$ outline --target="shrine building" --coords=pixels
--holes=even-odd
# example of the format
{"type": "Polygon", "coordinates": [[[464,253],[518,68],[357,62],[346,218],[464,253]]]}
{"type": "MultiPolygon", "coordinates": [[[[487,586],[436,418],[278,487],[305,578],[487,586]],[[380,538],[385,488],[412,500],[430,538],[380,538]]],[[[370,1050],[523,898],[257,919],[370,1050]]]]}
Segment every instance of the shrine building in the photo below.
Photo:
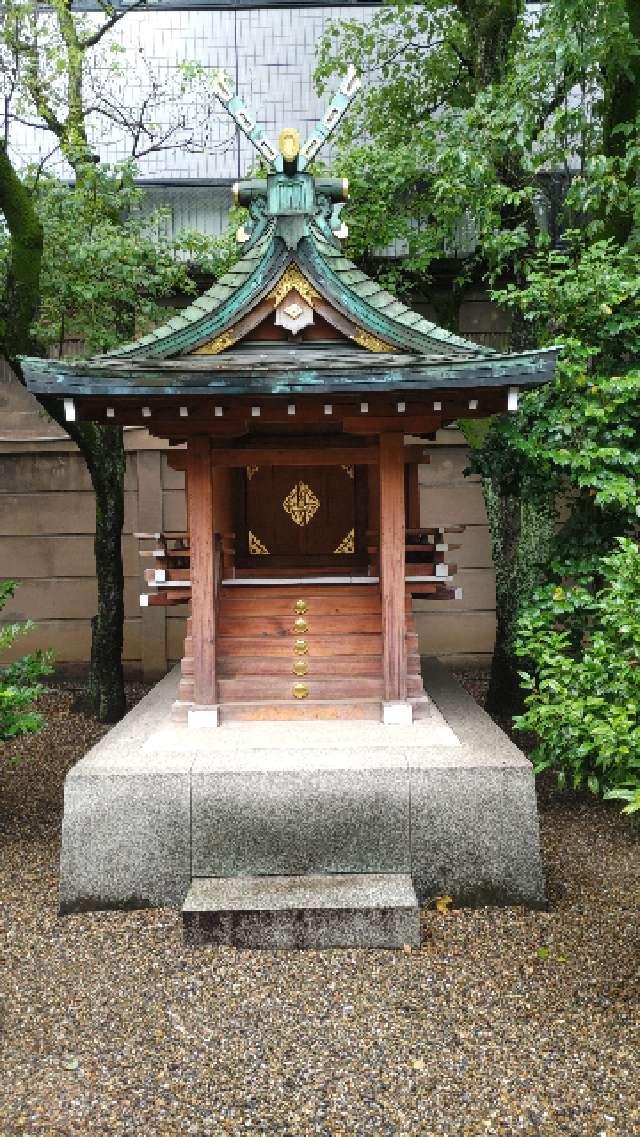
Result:
{"type": "Polygon", "coordinates": [[[169,462],[186,473],[188,534],[150,534],[158,547],[143,604],[191,603],[175,717],[202,724],[265,718],[369,718],[409,723],[426,705],[410,600],[417,595],[434,601],[457,596],[450,536],[436,517],[420,516],[418,465],[429,460],[421,441],[456,420],[516,410],[519,392],[547,382],[555,370],[556,349],[500,354],[440,328],[393,296],[344,256],[340,245],[347,231],[338,214],[349,195],[346,180],[314,177],[307,167],[357,92],[359,81],[350,72],[321,123],[302,146],[295,130],[283,130],[276,150],[223,79],[215,92],[269,165],[268,175],[236,184],[236,203],[247,208],[251,219],[237,232],[242,255],[221,279],[163,326],[105,355],[82,361],[25,360],[27,387],[40,398],[64,397],[66,415],[77,421],[139,425],[176,445],[169,462]]]}
{"type": "Polygon", "coordinates": [[[105,355],[84,361],[24,360],[27,385],[42,400],[62,397],[69,420],[144,426],[171,445],[170,462],[186,473],[187,525],[185,532],[139,534],[154,565],[146,570],[145,606],[191,602],[180,677],[169,674],[66,775],[61,862],[61,911],[182,904],[187,941],[271,947],[420,944],[419,907],[445,895],[460,903],[545,904],[532,765],[434,658],[420,661],[411,600],[456,598],[453,533],[419,501],[417,471],[438,428],[455,421],[515,410],[519,392],[544,384],[553,375],[557,350],[498,354],[440,328],[384,290],[343,255],[345,181],[314,176],[308,166],[355,96],[359,82],[350,71],[318,127],[302,145],[295,130],[283,130],[276,149],[222,77],[216,94],[265,160],[267,176],[239,183],[235,195],[250,217],[237,233],[243,253],[230,271],[164,326],[105,355]]]}

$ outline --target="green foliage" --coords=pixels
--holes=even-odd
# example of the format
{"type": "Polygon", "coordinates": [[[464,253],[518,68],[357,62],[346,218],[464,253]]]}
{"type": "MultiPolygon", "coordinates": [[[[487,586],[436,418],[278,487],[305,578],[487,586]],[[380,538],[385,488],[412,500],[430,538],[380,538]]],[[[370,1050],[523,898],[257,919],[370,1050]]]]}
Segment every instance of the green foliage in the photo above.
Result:
{"type": "MultiPolygon", "coordinates": [[[[527,669],[523,674],[526,711],[517,724],[537,734],[536,768],[556,770],[560,782],[625,801],[628,813],[640,807],[640,727],[638,723],[640,628],[640,555],[637,542],[640,511],[640,370],[635,366],[640,348],[640,278],[632,250],[608,240],[590,240],[589,233],[570,232],[566,238],[566,250],[532,257],[521,287],[507,286],[498,297],[512,304],[535,326],[537,342],[548,342],[560,333],[566,341],[555,382],[523,399],[520,414],[496,425],[493,443],[502,461],[533,471],[549,495],[563,495],[565,519],[557,534],[548,571],[549,584],[535,593],[519,616],[517,650],[527,669]]],[[[484,462],[496,464],[495,455],[484,453],[484,462]]]]}
{"type": "Polygon", "coordinates": [[[638,357],[640,277],[628,248],[571,234],[571,252],[533,257],[521,288],[511,285],[498,294],[501,300],[515,305],[535,327],[538,343],[550,342],[560,331],[566,339],[555,382],[523,398],[519,415],[496,421],[480,454],[473,453],[476,467],[501,473],[503,481],[535,479],[537,493],[562,502],[564,518],[551,547],[546,586],[523,599],[516,626],[517,652],[526,667],[523,677],[526,711],[517,724],[537,734],[536,768],[556,770],[560,782],[625,800],[627,811],[637,809],[640,790],[640,732],[637,715],[640,675],[634,662],[640,650],[640,564],[637,541],[640,510],[640,372],[634,364],[638,357]]]}
{"type": "Polygon", "coordinates": [[[316,80],[320,90],[351,61],[370,79],[341,132],[337,166],[353,182],[352,202],[346,210],[352,252],[361,258],[399,238],[407,241],[406,271],[424,275],[444,250],[460,249],[466,255],[462,275],[469,277],[478,272],[517,277],[532,252],[549,244],[548,208],[554,183],[570,163],[578,176],[564,218],[583,217],[588,208],[602,236],[603,221],[595,219],[596,205],[605,214],[619,205],[637,209],[638,191],[625,177],[637,158],[635,132],[630,126],[624,156],[606,157],[602,152],[602,83],[614,60],[617,68],[625,69],[635,50],[622,0],[550,0],[536,16],[521,3],[424,1],[418,7],[402,2],[386,6],[365,25],[350,20],[330,27],[321,46],[316,80]],[[577,87],[583,98],[568,97],[577,87]]]}
{"type": "Polygon", "coordinates": [[[619,539],[615,552],[601,559],[598,566],[604,586],[595,589],[595,581],[548,585],[536,592],[533,604],[521,618],[518,654],[530,665],[522,674],[526,697],[526,713],[514,720],[519,729],[535,731],[538,740],[534,755],[536,770],[556,770],[560,784],[568,780],[574,789],[588,788],[592,793],[622,796],[634,807],[640,779],[640,547],[632,540],[619,539]]]}
{"type": "Polygon", "coordinates": [[[640,509],[640,282],[638,259],[640,218],[640,7],[629,0],[550,0],[535,14],[517,2],[423,0],[418,8],[403,2],[385,6],[364,26],[351,20],[331,28],[321,48],[317,78],[320,88],[350,61],[371,78],[343,130],[336,164],[355,189],[346,212],[353,256],[370,260],[373,251],[401,238],[407,243],[404,274],[426,280],[436,260],[455,251],[460,259],[458,283],[483,283],[513,315],[512,347],[564,344],[555,382],[522,397],[518,414],[464,427],[471,449],[470,469],[482,476],[497,569],[498,637],[491,679],[515,674],[514,647],[526,664],[527,711],[519,722],[538,735],[538,768],[554,767],[561,777],[640,807],[635,665],[640,629],[630,607],[638,608],[637,546],[640,509]],[[550,528],[557,503],[562,520],[555,538],[550,528]]]}
{"type": "MultiPolygon", "coordinates": [[[[38,681],[40,677],[52,672],[52,657],[47,653],[37,651],[8,664],[0,665],[0,740],[8,740],[24,734],[37,732],[43,725],[43,717],[32,709],[32,704],[44,689],[38,681]]],[[[0,624],[0,653],[7,650],[19,637],[29,632],[33,626],[31,621],[25,623],[0,624]]],[[[13,595],[16,587],[13,582],[0,583],[0,611],[13,595]]]]}
{"type": "MultiPolygon", "coordinates": [[[[166,238],[167,214],[163,209],[144,212],[144,194],[134,183],[135,166],[129,163],[117,168],[97,166],[74,187],[52,178],[28,179],[44,232],[44,254],[40,281],[41,301],[39,315],[34,331],[39,343],[60,347],[69,338],[81,339],[88,352],[106,351],[172,314],[166,303],[177,294],[192,294],[197,290],[193,272],[217,277],[231,260],[228,242],[183,230],[175,241],[166,238]]],[[[8,245],[0,236],[0,264],[6,260],[8,245]]]]}

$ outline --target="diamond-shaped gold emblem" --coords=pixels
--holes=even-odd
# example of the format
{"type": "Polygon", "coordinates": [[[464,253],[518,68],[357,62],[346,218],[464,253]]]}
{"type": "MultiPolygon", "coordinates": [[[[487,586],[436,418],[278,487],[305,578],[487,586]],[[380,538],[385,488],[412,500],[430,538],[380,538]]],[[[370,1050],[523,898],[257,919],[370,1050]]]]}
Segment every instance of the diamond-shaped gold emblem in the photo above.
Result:
{"type": "Polygon", "coordinates": [[[304,311],[303,307],[296,302],[292,302],[292,303],[284,307],[284,312],[294,321],[298,320],[302,315],[304,311]]]}
{"type": "Polygon", "coordinates": [[[320,506],[319,500],[313,491],[306,483],[299,481],[290,491],[284,499],[282,504],[285,511],[297,525],[302,527],[308,524],[313,518],[320,506]]]}

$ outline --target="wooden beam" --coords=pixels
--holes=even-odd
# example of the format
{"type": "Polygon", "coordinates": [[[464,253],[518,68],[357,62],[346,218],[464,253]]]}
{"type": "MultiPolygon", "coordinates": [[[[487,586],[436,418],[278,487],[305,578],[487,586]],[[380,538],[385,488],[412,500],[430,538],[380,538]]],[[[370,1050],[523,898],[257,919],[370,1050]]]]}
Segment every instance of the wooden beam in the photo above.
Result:
{"type": "Polygon", "coordinates": [[[374,447],[338,447],[328,446],[317,448],[292,445],[286,448],[250,447],[234,449],[213,448],[211,452],[211,461],[213,466],[228,467],[242,467],[250,465],[269,466],[291,466],[348,465],[359,464],[373,465],[378,463],[378,450],[374,447]]]}
{"type": "Polygon", "coordinates": [[[213,501],[210,455],[210,438],[206,435],[199,435],[189,439],[188,448],[187,488],[190,549],[190,569],[192,584],[192,628],[195,690],[195,703],[200,706],[212,706],[216,704],[214,578],[213,501]]]}
{"type": "Polygon", "coordinates": [[[406,697],[406,665],[405,566],[404,448],[402,434],[387,432],[380,436],[380,564],[382,611],[384,701],[404,701],[406,697]]]}
{"type": "Polygon", "coordinates": [[[355,435],[360,434],[390,433],[395,432],[419,436],[432,434],[441,426],[442,415],[435,417],[426,415],[402,414],[398,413],[393,416],[382,416],[364,415],[359,418],[345,416],[342,420],[342,430],[355,435]]]}

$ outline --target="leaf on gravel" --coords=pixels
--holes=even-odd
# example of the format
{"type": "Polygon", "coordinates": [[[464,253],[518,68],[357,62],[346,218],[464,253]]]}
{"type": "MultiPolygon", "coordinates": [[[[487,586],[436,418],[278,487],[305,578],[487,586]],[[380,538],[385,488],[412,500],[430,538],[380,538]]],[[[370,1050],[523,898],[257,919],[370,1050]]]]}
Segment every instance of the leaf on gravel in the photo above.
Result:
{"type": "Polygon", "coordinates": [[[541,961],[545,961],[549,958],[550,954],[550,950],[547,946],[543,946],[538,948],[537,952],[537,956],[541,961]]]}
{"type": "Polygon", "coordinates": [[[63,1060],[62,1065],[65,1070],[72,1071],[78,1069],[79,1065],[79,1060],[76,1058],[71,1056],[63,1060]]]}
{"type": "Polygon", "coordinates": [[[450,906],[453,902],[452,898],[446,894],[436,899],[435,904],[435,909],[441,914],[448,915],[450,906]]]}

